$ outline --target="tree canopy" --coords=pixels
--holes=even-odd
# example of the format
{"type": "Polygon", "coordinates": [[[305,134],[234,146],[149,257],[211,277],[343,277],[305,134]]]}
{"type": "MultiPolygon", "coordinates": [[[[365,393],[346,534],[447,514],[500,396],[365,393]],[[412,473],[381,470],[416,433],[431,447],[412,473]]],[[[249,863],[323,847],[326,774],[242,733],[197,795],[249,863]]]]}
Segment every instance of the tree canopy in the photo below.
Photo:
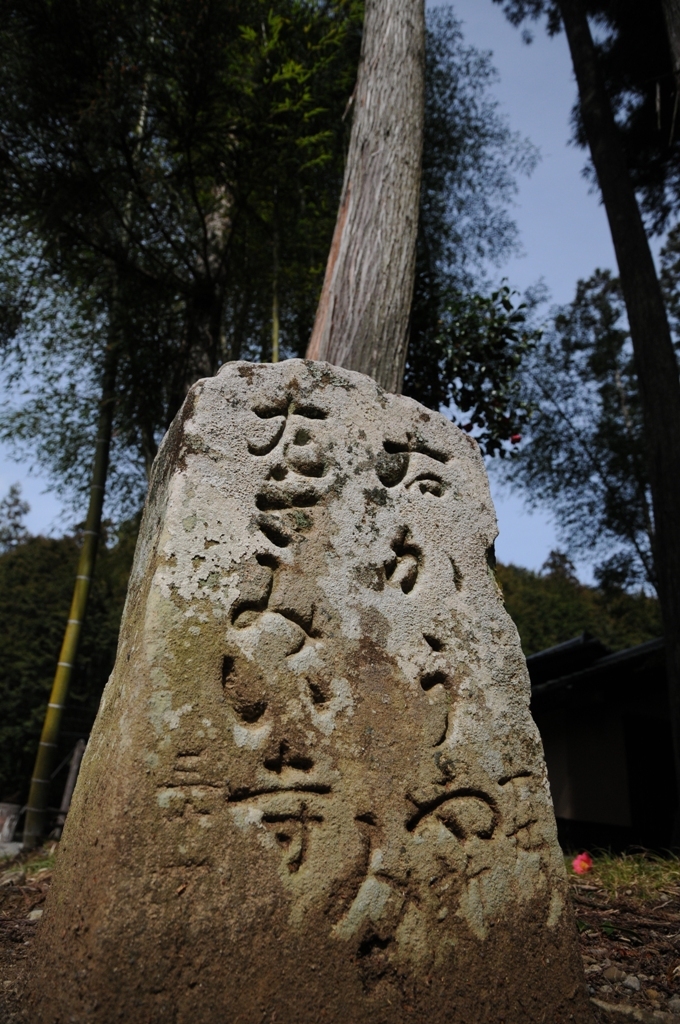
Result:
{"type": "MultiPolygon", "coordinates": [[[[641,18],[639,5],[629,0],[590,0],[589,9],[597,26],[596,43],[600,67],[613,105],[630,173],[650,229],[656,233],[662,233],[676,217],[680,208],[680,124],[678,117],[677,89],[667,28],[664,18],[662,0],[650,0],[641,18]]],[[[574,139],[583,147],[587,144],[580,111],[577,104],[573,112],[574,139]]]]}
{"type": "Polygon", "coordinates": [[[428,11],[426,60],[425,135],[415,288],[411,316],[410,343],[403,391],[432,408],[448,408],[459,424],[474,433],[484,450],[491,454],[505,451],[510,438],[522,432],[524,413],[515,387],[516,367],[534,335],[526,328],[523,310],[508,287],[491,288],[487,278],[489,264],[499,265],[517,249],[517,228],[509,212],[517,187],[517,175],[531,173],[537,160],[537,150],[509,127],[490,91],[497,77],[490,55],[466,44],[461,24],[450,7],[439,7],[428,11]]]}
{"type": "MultiPolygon", "coordinates": [[[[0,641],[0,799],[24,799],[47,701],[69,606],[80,541],[78,534],[57,539],[23,536],[0,556],[0,614],[3,624],[0,641]]],[[[127,523],[100,552],[99,569],[93,588],[81,647],[55,764],[67,756],[77,739],[88,736],[103,689],[114,663],[120,620],[136,538],[136,523],[127,523]]],[[[65,774],[56,774],[50,806],[58,806],[65,774]]],[[[16,517],[5,515],[0,521],[0,532],[10,523],[16,523],[16,517]]]]}
{"type": "Polygon", "coordinates": [[[552,552],[540,572],[512,565],[497,565],[495,572],[502,591],[506,608],[517,625],[524,653],[528,656],[574,638],[587,631],[614,650],[623,649],[658,637],[662,630],[658,601],[641,593],[631,594],[615,588],[587,586],[579,582],[569,559],[559,552],[552,552]]]}
{"type": "Polygon", "coordinates": [[[645,463],[645,439],[630,337],[619,281],[608,271],[597,271],[587,280],[578,282],[574,302],[555,310],[539,344],[529,353],[520,371],[522,397],[530,413],[526,441],[503,476],[515,488],[522,489],[532,505],[545,505],[553,512],[563,541],[572,555],[598,559],[596,571],[602,582],[623,587],[656,584],[652,554],[653,516],[645,463]]]}
{"type": "Polygon", "coordinates": [[[10,486],[9,490],[6,496],[0,500],[0,552],[6,552],[10,550],[28,538],[28,532],[23,521],[24,517],[30,510],[28,503],[21,499],[21,485],[15,484],[10,486]]]}
{"type": "MultiPolygon", "coordinates": [[[[115,314],[119,349],[110,491],[123,517],[138,507],[157,444],[192,381],[231,358],[269,359],[275,294],[282,356],[302,354],[312,323],[339,195],[360,34],[360,7],[346,0],[327,2],[163,3],[139,0],[121,7],[98,0],[82,0],[77,18],[72,5],[34,0],[27,5],[7,1],[0,44],[10,57],[0,74],[0,188],[7,201],[0,280],[0,307],[5,373],[16,400],[0,422],[2,437],[36,456],[65,494],[80,501],[87,484],[105,348],[115,314]]],[[[417,275],[406,390],[432,406],[459,404],[463,426],[472,422],[483,444],[507,440],[521,428],[521,411],[508,390],[523,343],[521,319],[505,309],[506,292],[493,294],[482,272],[487,259],[502,261],[517,242],[509,211],[516,174],[529,170],[536,155],[530,144],[511,133],[489,93],[495,75],[490,58],[465,44],[460,25],[450,8],[428,12],[427,118],[417,275]],[[483,367],[471,402],[460,384],[473,367],[483,367]],[[475,344],[490,342],[479,355],[460,332],[474,323],[475,344]]]]}
{"type": "MultiPolygon", "coordinates": [[[[678,89],[662,0],[651,0],[642,7],[633,0],[585,0],[585,9],[596,31],[594,35],[599,67],[613,108],[624,149],[628,169],[646,215],[648,226],[655,232],[663,232],[680,210],[680,126],[678,102],[678,89]]],[[[509,19],[516,25],[543,18],[550,35],[559,32],[562,26],[559,0],[494,0],[502,5],[509,19]]],[[[572,112],[573,140],[585,149],[587,142],[580,105],[577,101],[572,112]]],[[[532,41],[531,29],[524,28],[525,40],[532,41]]],[[[588,176],[595,182],[594,169],[589,165],[588,176]]]]}
{"type": "Polygon", "coordinates": [[[114,329],[118,361],[113,467],[120,483],[136,484],[137,504],[158,442],[196,377],[214,372],[226,358],[267,357],[274,285],[280,291],[280,318],[292,345],[305,343],[323,267],[341,177],[345,128],[342,117],[354,80],[361,10],[349,0],[216,3],[136,0],[126,5],[87,0],[77,6],[36,0],[26,5],[5,2],[0,44],[8,59],[0,72],[0,183],[6,210],[2,302],[5,362],[16,381],[29,375],[32,398],[4,422],[4,436],[38,444],[38,454],[62,484],[82,491],[83,452],[90,448],[105,345],[114,329]]]}

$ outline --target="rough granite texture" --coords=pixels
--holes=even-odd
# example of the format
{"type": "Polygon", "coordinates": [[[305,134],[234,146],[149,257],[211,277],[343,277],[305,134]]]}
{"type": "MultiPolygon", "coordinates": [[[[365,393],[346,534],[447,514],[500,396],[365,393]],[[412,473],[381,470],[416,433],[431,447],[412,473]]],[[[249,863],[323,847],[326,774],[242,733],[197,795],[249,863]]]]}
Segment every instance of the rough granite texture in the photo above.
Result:
{"type": "Polygon", "coordinates": [[[116,662],[85,757],[36,951],[32,1004],[36,1021],[144,1024],[373,1024],[403,1022],[466,1024],[591,1022],[539,737],[529,711],[529,683],[520,644],[489,565],[497,525],[477,444],[449,422],[407,398],[386,394],[370,378],[325,364],[292,360],[274,366],[232,363],[192,388],[158,455],[132,574],[116,662]]]}

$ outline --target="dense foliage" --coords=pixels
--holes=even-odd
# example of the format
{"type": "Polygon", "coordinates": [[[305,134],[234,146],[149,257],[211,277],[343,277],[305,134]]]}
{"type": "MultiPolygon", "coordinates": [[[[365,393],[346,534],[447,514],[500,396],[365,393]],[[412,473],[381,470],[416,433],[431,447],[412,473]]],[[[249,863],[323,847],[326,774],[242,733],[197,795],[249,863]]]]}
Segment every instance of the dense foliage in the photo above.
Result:
{"type": "MultiPolygon", "coordinates": [[[[70,603],[79,546],[79,536],[58,538],[32,537],[14,545],[0,556],[0,709],[0,799],[25,799],[36,748],[70,603]]],[[[126,526],[100,553],[97,577],[93,586],[84,633],[64,723],[57,763],[69,753],[78,738],[88,735],[97,710],[102,691],[114,662],[120,620],[136,536],[133,524],[126,526]]],[[[57,807],[65,779],[64,770],[56,776],[50,804],[57,807]]]]}
{"type": "Polygon", "coordinates": [[[490,289],[483,272],[488,263],[499,265],[516,249],[518,231],[508,212],[516,190],[516,175],[530,173],[537,159],[533,145],[510,130],[489,90],[498,77],[489,56],[465,44],[460,23],[447,6],[428,11],[425,131],[416,274],[404,392],[432,408],[444,408],[462,426],[474,434],[487,454],[505,453],[511,438],[521,433],[525,414],[516,386],[516,369],[534,334],[526,328],[523,306],[515,301],[508,287],[490,289]]]}
{"type": "MultiPolygon", "coordinates": [[[[522,391],[519,367],[540,337],[540,332],[528,326],[525,303],[513,303],[513,294],[506,284],[488,294],[470,293],[451,288],[444,289],[439,307],[436,311],[437,323],[430,331],[419,334],[411,347],[403,391],[434,409],[445,408],[457,424],[476,438],[483,452],[488,455],[505,455],[509,447],[519,442],[531,411],[522,391]]],[[[432,311],[414,304],[414,319],[421,314],[431,315],[432,311]]],[[[423,306],[433,300],[426,296],[423,306]]]]}
{"type": "Polygon", "coordinates": [[[660,636],[662,631],[658,601],[641,593],[632,594],[615,587],[589,587],[578,582],[568,558],[558,553],[553,553],[540,573],[512,565],[496,565],[496,575],[502,590],[506,608],[517,625],[524,653],[528,656],[574,638],[587,631],[615,650],[632,646],[660,636]]]}
{"type": "MultiPolygon", "coordinates": [[[[0,184],[6,216],[0,265],[0,339],[6,380],[22,392],[0,419],[0,436],[20,451],[35,455],[65,496],[81,501],[87,484],[106,345],[116,345],[118,361],[109,511],[125,517],[138,507],[156,446],[192,381],[231,358],[269,359],[275,307],[283,357],[303,354],[313,321],[340,192],[360,34],[361,5],[351,0],[234,0],[229,4],[93,0],[80,3],[4,0],[0,45],[7,58],[0,71],[0,184]]],[[[454,405],[488,450],[496,450],[521,428],[521,412],[512,383],[524,342],[522,315],[505,290],[491,292],[481,269],[487,260],[501,262],[516,244],[516,229],[508,212],[517,174],[532,168],[534,148],[511,132],[489,94],[496,75],[488,56],[467,45],[450,7],[428,12],[427,115],[416,290],[406,391],[434,407],[454,405]]]]}
{"type": "Polygon", "coordinates": [[[24,517],[30,510],[28,503],[21,499],[21,485],[15,484],[10,486],[8,493],[0,502],[0,552],[8,551],[21,542],[27,539],[28,533],[23,521],[24,517]]]}
{"type": "Polygon", "coordinates": [[[531,504],[550,508],[568,552],[596,562],[596,574],[603,584],[623,587],[656,584],[652,554],[653,516],[646,472],[643,423],[630,339],[619,281],[607,271],[597,271],[588,281],[579,281],[573,302],[556,310],[540,342],[530,354],[521,369],[521,393],[530,411],[528,438],[504,476],[515,489],[520,489],[531,504]]]}
{"type": "Polygon", "coordinates": [[[85,0],[81,3],[3,0],[0,27],[0,187],[5,218],[0,305],[6,371],[31,394],[3,419],[4,438],[32,447],[60,486],[81,495],[86,486],[105,348],[115,345],[118,365],[112,495],[132,483],[137,506],[159,440],[195,379],[213,373],[226,358],[269,358],[272,309],[275,295],[286,340],[295,349],[306,342],[335,217],[347,127],[342,117],[355,80],[362,7],[352,0],[234,0],[228,3],[85,0]]]}

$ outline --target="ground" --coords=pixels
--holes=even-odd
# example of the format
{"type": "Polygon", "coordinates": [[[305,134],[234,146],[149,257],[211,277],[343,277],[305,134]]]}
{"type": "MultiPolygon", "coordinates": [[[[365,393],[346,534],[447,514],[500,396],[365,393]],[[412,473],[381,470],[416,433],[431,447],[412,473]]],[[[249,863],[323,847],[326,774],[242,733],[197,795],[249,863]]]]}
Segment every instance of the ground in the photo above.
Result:
{"type": "Polygon", "coordinates": [[[573,902],[585,970],[591,996],[602,1021],[680,1022],[680,861],[674,857],[660,858],[641,853],[622,857],[596,856],[592,870],[579,877],[569,869],[573,902]]]}
{"type": "Polygon", "coordinates": [[[32,940],[40,914],[40,910],[50,886],[57,844],[53,843],[48,848],[38,851],[29,857],[19,857],[5,861],[0,870],[0,1024],[18,1024],[25,1019],[21,1006],[22,980],[32,940]]]}
{"type": "MultiPolygon", "coordinates": [[[[579,877],[571,870],[571,858],[567,859],[574,909],[585,970],[597,1018],[603,1024],[634,1020],[647,1024],[680,1024],[680,860],[674,857],[660,858],[642,852],[621,857],[596,856],[591,870],[579,877]]],[[[35,854],[5,862],[0,872],[0,1019],[3,1024],[21,1024],[27,1017],[22,1009],[21,992],[32,939],[49,886],[58,845],[54,843],[35,854]]]]}

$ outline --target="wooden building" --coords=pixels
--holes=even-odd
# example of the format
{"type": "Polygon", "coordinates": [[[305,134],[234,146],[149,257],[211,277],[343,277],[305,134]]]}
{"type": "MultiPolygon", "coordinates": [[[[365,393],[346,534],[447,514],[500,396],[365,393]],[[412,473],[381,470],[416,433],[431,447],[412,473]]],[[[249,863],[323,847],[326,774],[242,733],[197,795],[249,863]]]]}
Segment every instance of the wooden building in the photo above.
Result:
{"type": "Polygon", "coordinates": [[[660,850],[670,848],[673,839],[676,791],[662,638],[614,653],[586,632],[582,636],[527,658],[532,687],[532,712],[543,741],[561,844],[565,849],[607,847],[617,850],[636,845],[660,850]]]}

